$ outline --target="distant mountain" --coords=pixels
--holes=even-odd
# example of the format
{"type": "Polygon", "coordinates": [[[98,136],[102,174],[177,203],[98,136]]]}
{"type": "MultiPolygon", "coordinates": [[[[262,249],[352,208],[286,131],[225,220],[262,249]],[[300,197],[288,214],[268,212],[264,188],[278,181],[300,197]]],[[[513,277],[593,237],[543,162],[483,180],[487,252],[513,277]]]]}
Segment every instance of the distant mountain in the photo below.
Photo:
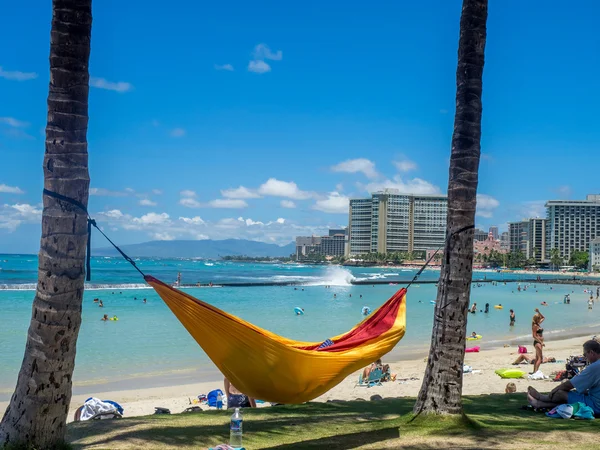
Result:
{"type": "MultiPolygon", "coordinates": [[[[232,256],[243,255],[253,257],[286,257],[295,252],[295,243],[293,242],[285,246],[241,239],[228,239],[224,240],[187,240],[153,241],[137,244],[123,245],[119,247],[130,257],[161,257],[165,258],[182,257],[188,258],[197,257],[215,259],[221,256],[232,256]]],[[[120,254],[112,247],[92,249],[92,256],[117,256],[120,254]]]]}

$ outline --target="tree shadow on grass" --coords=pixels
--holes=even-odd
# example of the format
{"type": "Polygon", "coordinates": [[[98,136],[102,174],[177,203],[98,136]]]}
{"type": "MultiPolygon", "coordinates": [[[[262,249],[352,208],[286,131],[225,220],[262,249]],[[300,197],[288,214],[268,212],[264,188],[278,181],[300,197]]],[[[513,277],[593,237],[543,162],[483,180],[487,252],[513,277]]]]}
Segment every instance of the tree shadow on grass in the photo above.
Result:
{"type": "Polygon", "coordinates": [[[385,441],[399,438],[399,431],[397,426],[361,432],[342,434],[338,434],[333,436],[285,444],[269,447],[269,450],[288,450],[313,449],[353,449],[368,444],[380,443],[385,441]]]}
{"type": "MultiPolygon", "coordinates": [[[[330,433],[333,428],[323,429],[325,424],[338,430],[353,430],[355,436],[343,440],[344,444],[335,448],[348,448],[347,444],[360,438],[364,441],[371,439],[379,439],[380,434],[385,439],[390,439],[389,432],[380,431],[387,426],[396,433],[394,437],[398,436],[397,421],[402,412],[408,412],[412,406],[412,399],[390,399],[376,402],[359,401],[339,403],[311,403],[303,405],[293,405],[244,411],[245,425],[249,445],[256,448],[273,440],[289,440],[290,436],[296,435],[300,442],[283,444],[287,446],[282,448],[302,448],[308,444],[310,449],[324,446],[324,441],[331,445],[343,438],[345,434],[313,439],[314,443],[300,440],[309,436],[311,428],[320,426],[321,435],[330,433]],[[378,430],[355,431],[357,426],[369,427],[376,420],[378,430]]],[[[142,445],[146,443],[154,445],[206,447],[227,441],[230,411],[211,411],[192,414],[125,419],[109,421],[79,423],[69,425],[68,437],[74,448],[83,448],[90,445],[104,445],[115,447],[119,445],[142,445]]]]}

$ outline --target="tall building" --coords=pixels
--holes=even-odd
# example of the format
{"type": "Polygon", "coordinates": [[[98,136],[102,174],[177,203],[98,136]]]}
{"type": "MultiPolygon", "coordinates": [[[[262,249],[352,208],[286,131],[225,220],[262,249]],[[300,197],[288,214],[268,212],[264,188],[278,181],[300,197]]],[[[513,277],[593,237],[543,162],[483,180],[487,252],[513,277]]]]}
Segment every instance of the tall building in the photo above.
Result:
{"type": "Polygon", "coordinates": [[[509,233],[507,232],[502,232],[500,236],[501,249],[504,250],[509,251],[510,247],[509,242],[509,233]]]}
{"type": "Polygon", "coordinates": [[[551,249],[558,249],[562,258],[569,259],[572,250],[589,251],[591,241],[600,236],[600,194],[588,195],[586,200],[562,200],[548,201],[546,204],[549,230],[548,235],[547,251],[549,255],[551,249]]]}
{"type": "Polygon", "coordinates": [[[300,236],[296,237],[296,260],[310,259],[314,256],[342,256],[345,254],[346,238],[346,229],[331,229],[327,236],[300,236]]]}
{"type": "Polygon", "coordinates": [[[589,254],[589,265],[588,269],[590,272],[595,271],[600,271],[600,237],[597,238],[592,239],[590,243],[589,254]]]}
{"type": "Polygon", "coordinates": [[[447,197],[440,195],[420,195],[400,194],[397,190],[387,189],[381,192],[373,193],[371,199],[356,199],[350,200],[349,224],[349,241],[348,252],[353,255],[372,252],[382,253],[424,251],[442,246],[445,240],[447,207],[447,197]]]}
{"type": "Polygon", "coordinates": [[[485,232],[485,231],[478,228],[475,228],[474,231],[474,240],[479,241],[484,241],[488,240],[488,232],[485,232]]]}
{"type": "Polygon", "coordinates": [[[519,251],[525,255],[529,254],[528,253],[529,243],[529,220],[526,220],[518,222],[510,222],[508,234],[509,234],[509,251],[515,253],[519,251]]]}
{"type": "Polygon", "coordinates": [[[499,240],[499,230],[497,226],[493,226],[489,227],[489,233],[491,233],[494,240],[499,240]]]}
{"type": "Polygon", "coordinates": [[[547,238],[547,228],[548,220],[540,218],[529,218],[528,237],[528,246],[526,254],[527,258],[534,258],[539,263],[546,261],[550,258],[546,248],[547,238]]]}
{"type": "Polygon", "coordinates": [[[350,200],[349,215],[349,223],[348,230],[350,238],[349,237],[348,254],[358,254],[369,253],[371,249],[372,207],[372,199],[368,199],[360,199],[350,200]]]}

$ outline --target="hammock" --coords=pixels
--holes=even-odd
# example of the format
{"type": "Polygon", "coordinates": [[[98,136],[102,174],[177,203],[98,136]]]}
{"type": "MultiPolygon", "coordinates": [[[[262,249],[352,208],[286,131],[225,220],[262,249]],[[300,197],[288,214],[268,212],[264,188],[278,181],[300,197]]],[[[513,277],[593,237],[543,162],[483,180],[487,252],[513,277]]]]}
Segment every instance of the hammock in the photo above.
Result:
{"type": "Polygon", "coordinates": [[[405,301],[406,289],[401,289],[367,318],[347,333],[329,338],[334,344],[321,348],[322,343],[301,342],[287,339],[253,325],[172,287],[150,276],[144,276],[145,280],[150,284],[223,374],[237,388],[249,396],[271,402],[294,404],[309,401],[325,393],[355,371],[366,366],[392,350],[405,333],[405,301]]]}

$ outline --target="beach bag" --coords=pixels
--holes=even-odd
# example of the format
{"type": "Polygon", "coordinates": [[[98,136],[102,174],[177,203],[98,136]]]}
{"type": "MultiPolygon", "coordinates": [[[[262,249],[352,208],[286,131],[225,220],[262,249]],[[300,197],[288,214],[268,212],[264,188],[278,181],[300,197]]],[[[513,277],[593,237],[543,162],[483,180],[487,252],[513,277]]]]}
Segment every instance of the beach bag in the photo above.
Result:
{"type": "Polygon", "coordinates": [[[519,344],[518,349],[518,353],[521,354],[526,354],[527,352],[527,348],[524,346],[520,346],[519,344]]]}
{"type": "Polygon", "coordinates": [[[220,389],[216,389],[216,390],[211,391],[207,394],[207,398],[208,406],[213,407],[217,407],[217,398],[219,394],[219,392],[223,398],[223,393],[220,389]]]}
{"type": "Polygon", "coordinates": [[[565,370],[566,368],[567,378],[570,379],[579,374],[588,364],[586,358],[582,356],[570,356],[567,360],[565,370]]]}

